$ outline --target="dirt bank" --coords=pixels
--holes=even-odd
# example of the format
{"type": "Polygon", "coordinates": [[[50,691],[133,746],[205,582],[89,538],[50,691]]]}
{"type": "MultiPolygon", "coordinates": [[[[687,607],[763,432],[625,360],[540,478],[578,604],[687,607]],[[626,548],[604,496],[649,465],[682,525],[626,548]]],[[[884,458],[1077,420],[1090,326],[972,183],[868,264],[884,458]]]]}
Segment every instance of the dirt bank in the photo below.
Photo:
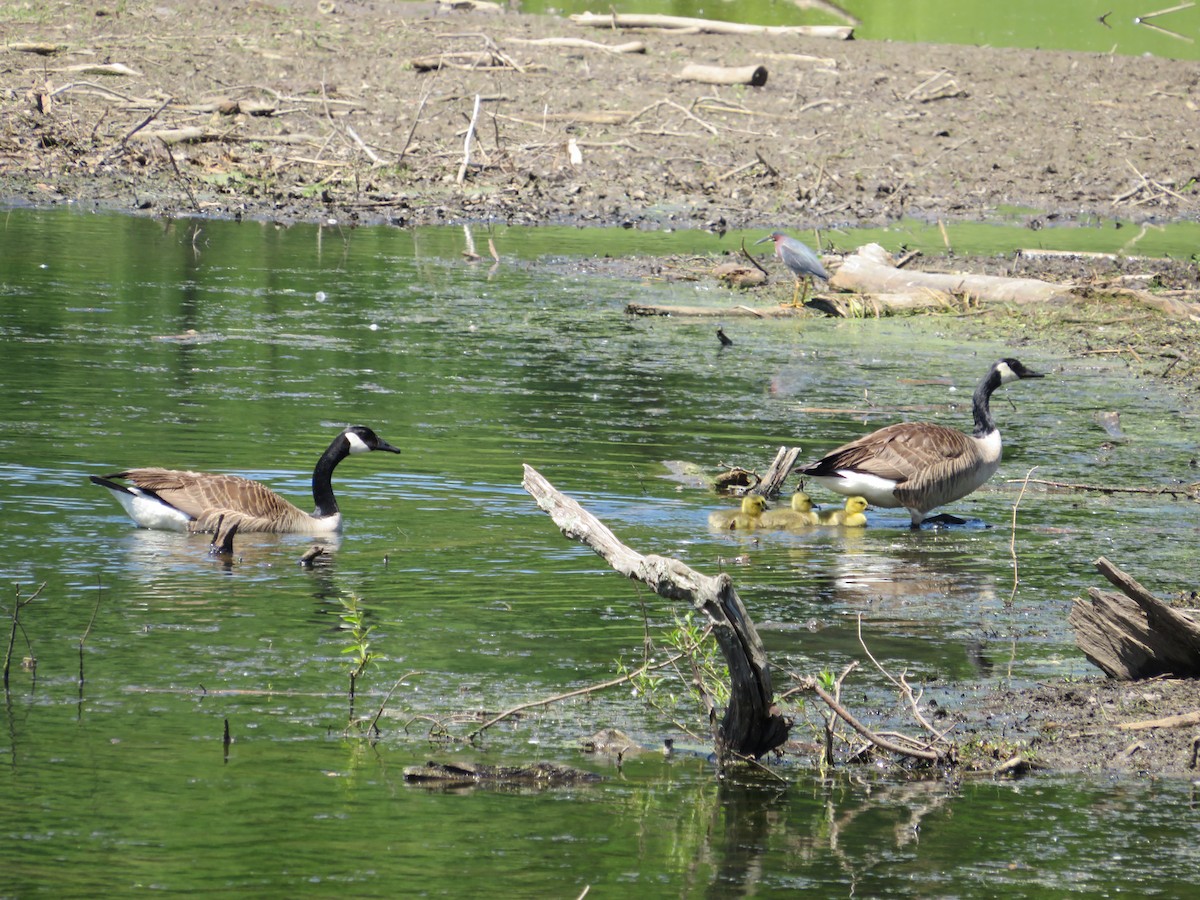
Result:
{"type": "Polygon", "coordinates": [[[55,1],[8,7],[0,87],[4,194],[40,204],[73,200],[151,211],[422,224],[485,220],[539,224],[558,222],[714,228],[882,223],[904,215],[981,218],[1012,207],[1027,207],[1030,224],[1104,216],[1134,219],[1196,217],[1200,168],[1200,64],[1172,60],[985,48],[871,43],[800,37],[612,32],[547,17],[434,10],[430,4],[219,0],[108,3],[55,1]],[[766,67],[765,86],[714,87],[676,78],[687,63],[766,67]],[[616,44],[638,40],[645,53],[620,53],[528,42],[553,36],[616,44]],[[459,177],[476,96],[482,99],[469,164],[459,177]],[[14,42],[41,42],[57,49],[46,55],[10,49],[14,42]],[[445,55],[446,68],[419,72],[412,61],[445,55]],[[128,67],[127,74],[102,74],[97,64],[128,67]]]}
{"type": "MultiPolygon", "coordinates": [[[[981,48],[867,43],[796,37],[611,32],[544,17],[435,10],[430,4],[337,0],[49,1],[5,6],[0,71],[0,203],[79,204],[152,214],[410,225],[485,222],[725,229],[880,224],[908,215],[943,220],[987,218],[1014,211],[1030,226],[1113,217],[1139,222],[1198,218],[1200,64],[1170,60],[981,48]],[[677,78],[687,63],[766,67],[763,87],[714,87],[677,78]],[[637,39],[646,52],[622,53],[533,41],[566,37],[615,45],[637,39]],[[413,61],[444,55],[442,69],[421,72],[413,61]]],[[[1192,682],[1149,686],[1067,685],[987,700],[971,727],[1029,745],[1053,768],[1190,774],[1192,728],[1130,737],[1112,726],[1125,717],[1150,718],[1197,709],[1200,693],[1192,682]]],[[[1027,340],[1053,340],[1078,352],[1122,353],[1135,375],[1173,379],[1185,393],[1197,390],[1195,322],[1167,320],[1148,310],[1084,304],[1065,314],[998,311],[970,326],[1027,340]],[[1097,323],[1125,323],[1124,336],[1097,346],[1097,323]]],[[[1134,275],[1157,287],[1197,288],[1195,261],[1119,261],[1045,263],[1055,276],[1099,282],[1134,275]]],[[[1012,260],[978,261],[978,265],[1011,268],[1012,260]]]]}

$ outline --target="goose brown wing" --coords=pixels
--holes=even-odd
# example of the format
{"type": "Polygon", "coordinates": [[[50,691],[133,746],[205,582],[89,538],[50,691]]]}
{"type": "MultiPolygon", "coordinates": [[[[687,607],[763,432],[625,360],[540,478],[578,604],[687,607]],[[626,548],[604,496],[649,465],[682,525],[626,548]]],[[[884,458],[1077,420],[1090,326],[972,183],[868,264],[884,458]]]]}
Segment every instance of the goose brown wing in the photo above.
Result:
{"type": "Polygon", "coordinates": [[[819,461],[804,470],[807,475],[834,474],[840,470],[850,470],[869,474],[902,485],[914,480],[922,480],[924,476],[970,454],[973,448],[970,437],[956,429],[922,423],[899,423],[879,430],[833,450],[819,461]]]}
{"type": "Polygon", "coordinates": [[[260,483],[232,475],[220,475],[156,468],[131,469],[111,477],[124,479],[137,487],[153,492],[165,502],[197,520],[197,525],[209,523],[208,527],[214,526],[218,515],[224,514],[229,518],[238,518],[242,531],[259,530],[253,527],[254,520],[269,520],[296,514],[305,515],[302,511],[260,483]]]}

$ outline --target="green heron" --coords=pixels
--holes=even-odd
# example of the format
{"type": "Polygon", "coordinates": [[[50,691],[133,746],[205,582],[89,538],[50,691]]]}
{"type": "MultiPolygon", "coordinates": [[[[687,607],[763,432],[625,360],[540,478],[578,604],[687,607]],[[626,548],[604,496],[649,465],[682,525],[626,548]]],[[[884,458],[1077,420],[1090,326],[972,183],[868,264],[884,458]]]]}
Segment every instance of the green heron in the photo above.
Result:
{"type": "Polygon", "coordinates": [[[807,286],[814,276],[827,282],[829,276],[816,253],[803,243],[778,230],[754,243],[759,244],[769,241],[774,241],[776,254],[797,279],[792,301],[792,306],[800,306],[807,293],[807,286]],[[800,296],[802,282],[806,287],[804,296],[800,296]],[[796,302],[799,295],[801,302],[796,302]]]}

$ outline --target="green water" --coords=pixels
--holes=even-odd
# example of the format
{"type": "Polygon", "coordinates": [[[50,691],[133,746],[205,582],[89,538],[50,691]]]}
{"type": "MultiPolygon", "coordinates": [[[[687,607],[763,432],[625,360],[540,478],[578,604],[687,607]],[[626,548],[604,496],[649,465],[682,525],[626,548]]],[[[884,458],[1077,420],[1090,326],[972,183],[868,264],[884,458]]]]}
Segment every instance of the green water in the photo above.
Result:
{"type": "MultiPolygon", "coordinates": [[[[807,673],[861,659],[856,621],[878,659],[936,690],[950,679],[977,687],[1091,673],[1064,624],[1070,599],[1098,581],[1089,563],[1103,552],[1163,592],[1190,588],[1196,507],[1162,498],[1025,495],[1013,536],[1014,477],[1134,484],[1195,480],[1196,415],[1103,359],[1061,359],[1034,341],[1015,347],[965,341],[952,320],[724,322],[735,347],[721,352],[710,321],[629,320],[625,302],[728,303],[710,283],[638,284],[566,273],[567,231],[497,231],[503,262],[495,268],[462,260],[463,230],[325,229],[12,210],[0,217],[0,505],[6,521],[2,608],[46,585],[22,614],[15,652],[37,656],[36,675],[14,667],[0,739],[0,895],[89,896],[138,892],[295,895],[576,897],[701,895],[938,896],[1185,895],[1196,871],[1199,830],[1190,786],[1042,777],[1022,784],[821,782],[807,769],[784,767],[790,786],[755,777],[720,784],[703,758],[648,755],[616,768],[578,753],[578,736],[617,725],[652,747],[666,737],[702,749],[623,690],[536,711],[491,730],[477,748],[431,739],[431,733],[467,734],[476,715],[606,680],[639,655],[646,626],[660,634],[677,610],[614,574],[592,553],[566,541],[520,487],[522,462],[534,465],[638,549],[674,555],[707,572],[730,569],[778,668],[807,673]],[[1014,354],[1051,377],[1005,388],[994,404],[1007,444],[1001,474],[951,511],[994,525],[911,535],[904,513],[876,510],[863,534],[712,535],[704,523],[717,498],[664,477],[663,459],[765,467],[781,443],[801,444],[805,457],[905,414],[967,426],[971,387],[993,358],[1014,354]],[[297,565],[308,538],[240,535],[232,564],[208,557],[206,538],[139,530],[87,476],[145,463],[250,474],[305,506],[312,463],[335,432],[349,421],[370,425],[405,452],[351,457],[334,477],[347,527],[312,570],[297,565]],[[431,791],[404,784],[402,768],[429,758],[508,762],[548,759],[606,774],[600,784],[550,791],[431,791]],[[375,658],[359,685],[357,713],[373,712],[400,678],[374,743],[345,734],[350,637],[341,618],[351,597],[366,611],[375,658]],[[1118,409],[1129,442],[1110,446],[1094,415],[1118,409]],[[1014,597],[1010,544],[1016,543],[1022,580],[1014,597]]],[[[589,253],[619,252],[625,232],[588,232],[589,253]]],[[[713,235],[675,235],[682,253],[708,246],[713,235]]],[[[864,672],[854,689],[877,698],[882,679],[864,672]]]]}
{"type": "Polygon", "coordinates": [[[1200,58],[1200,7],[1193,3],[1150,0],[1114,0],[1105,4],[1050,3],[1027,0],[998,3],[970,0],[917,0],[896,3],[891,0],[848,0],[834,4],[851,15],[850,19],[785,0],[618,0],[606,4],[583,0],[523,0],[522,9],[529,12],[572,14],[586,12],[650,13],[772,25],[843,25],[854,22],[855,39],[926,43],[942,43],[1157,56],[1193,60],[1200,58]]]}

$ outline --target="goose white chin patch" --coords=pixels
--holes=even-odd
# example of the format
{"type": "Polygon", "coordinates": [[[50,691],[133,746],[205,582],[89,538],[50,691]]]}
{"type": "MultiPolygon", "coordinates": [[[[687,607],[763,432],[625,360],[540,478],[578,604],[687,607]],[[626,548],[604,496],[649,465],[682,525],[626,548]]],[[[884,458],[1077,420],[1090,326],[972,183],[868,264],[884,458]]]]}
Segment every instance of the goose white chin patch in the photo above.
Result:
{"type": "Polygon", "coordinates": [[[349,445],[349,453],[354,454],[366,452],[370,452],[371,448],[354,432],[347,432],[345,435],[349,445]]]}

